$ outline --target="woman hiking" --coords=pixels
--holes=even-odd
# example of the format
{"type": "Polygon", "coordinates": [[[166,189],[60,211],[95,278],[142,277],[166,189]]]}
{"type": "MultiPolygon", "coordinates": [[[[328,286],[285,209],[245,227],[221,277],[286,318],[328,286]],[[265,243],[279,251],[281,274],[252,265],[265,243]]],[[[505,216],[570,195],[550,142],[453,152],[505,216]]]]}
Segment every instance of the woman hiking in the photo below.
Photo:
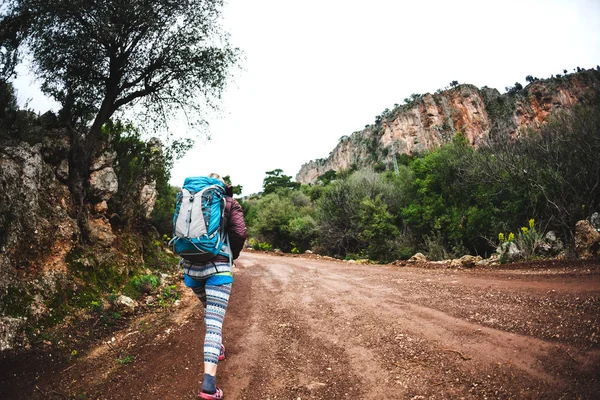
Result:
{"type": "Polygon", "coordinates": [[[233,281],[232,268],[233,262],[239,255],[243,247],[246,237],[246,227],[241,206],[233,197],[233,188],[225,183],[218,174],[212,173],[208,177],[218,180],[225,185],[225,207],[221,222],[224,232],[228,238],[225,243],[229,248],[229,257],[220,254],[208,261],[192,261],[182,258],[180,263],[183,267],[184,277],[184,284],[191,289],[202,303],[205,310],[204,318],[206,329],[204,341],[204,376],[201,390],[198,396],[202,399],[224,399],[223,391],[215,383],[218,361],[225,359],[225,348],[222,342],[222,326],[229,299],[233,281]]]}

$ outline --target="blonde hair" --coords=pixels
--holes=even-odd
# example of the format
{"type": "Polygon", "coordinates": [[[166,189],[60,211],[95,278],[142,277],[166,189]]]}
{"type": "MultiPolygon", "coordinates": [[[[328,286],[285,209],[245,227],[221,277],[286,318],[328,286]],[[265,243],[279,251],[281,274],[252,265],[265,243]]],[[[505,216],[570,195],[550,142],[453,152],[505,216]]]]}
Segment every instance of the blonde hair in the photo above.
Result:
{"type": "Polygon", "coordinates": [[[210,173],[208,176],[208,177],[216,179],[222,182],[223,183],[225,183],[223,179],[219,174],[215,173],[210,173]]]}

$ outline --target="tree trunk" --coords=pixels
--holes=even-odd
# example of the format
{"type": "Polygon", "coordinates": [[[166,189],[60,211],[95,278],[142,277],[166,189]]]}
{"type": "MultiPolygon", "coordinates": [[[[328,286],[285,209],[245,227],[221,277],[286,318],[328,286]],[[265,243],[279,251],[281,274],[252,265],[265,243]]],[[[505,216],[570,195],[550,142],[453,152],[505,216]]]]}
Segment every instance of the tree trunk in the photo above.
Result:
{"type": "Polygon", "coordinates": [[[85,203],[88,184],[90,157],[89,152],[86,151],[84,140],[80,134],[74,129],[70,127],[71,139],[71,147],[69,157],[69,187],[71,194],[74,207],[75,215],[80,231],[80,240],[81,244],[89,242],[89,226],[88,221],[89,213],[85,203]]]}
{"type": "Polygon", "coordinates": [[[109,88],[98,113],[91,127],[86,135],[82,135],[71,127],[71,147],[69,163],[69,184],[75,208],[78,224],[81,234],[80,241],[83,243],[89,243],[90,239],[89,224],[88,220],[89,216],[89,210],[87,206],[88,200],[87,194],[89,186],[90,166],[91,162],[103,147],[102,145],[102,127],[110,118],[114,112],[114,101],[116,97],[116,89],[112,90],[109,88]]]}

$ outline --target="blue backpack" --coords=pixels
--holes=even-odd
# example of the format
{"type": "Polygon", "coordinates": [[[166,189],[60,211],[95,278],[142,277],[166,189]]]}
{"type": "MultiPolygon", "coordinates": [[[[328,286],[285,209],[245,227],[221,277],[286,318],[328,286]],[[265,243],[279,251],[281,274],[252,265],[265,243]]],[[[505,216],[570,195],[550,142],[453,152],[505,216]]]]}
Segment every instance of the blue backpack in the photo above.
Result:
{"type": "Polygon", "coordinates": [[[225,185],[218,179],[203,176],[201,177],[190,177],[185,179],[182,189],[177,196],[173,224],[173,237],[170,242],[175,254],[191,262],[204,262],[212,260],[218,255],[226,256],[231,260],[228,238],[224,228],[225,220],[224,216],[226,201],[226,194],[225,185]]]}

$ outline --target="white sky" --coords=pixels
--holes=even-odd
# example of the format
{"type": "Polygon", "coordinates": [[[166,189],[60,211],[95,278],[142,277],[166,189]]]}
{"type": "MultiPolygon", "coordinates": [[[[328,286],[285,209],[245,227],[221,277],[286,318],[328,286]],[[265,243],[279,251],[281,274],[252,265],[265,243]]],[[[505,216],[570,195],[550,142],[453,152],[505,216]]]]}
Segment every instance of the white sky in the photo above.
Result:
{"type": "MultiPolygon", "coordinates": [[[[544,79],[575,67],[594,68],[600,63],[600,0],[507,0],[503,1],[433,0],[228,0],[222,22],[230,33],[232,43],[244,51],[243,68],[224,94],[220,117],[209,119],[212,141],[199,140],[195,148],[176,164],[172,172],[172,184],[181,185],[185,177],[213,172],[231,176],[233,183],[242,185],[244,194],[260,192],[266,171],[281,168],[285,174],[294,177],[304,163],[314,159],[327,157],[340,138],[373,123],[376,115],[414,93],[431,93],[452,81],[496,88],[502,92],[517,81],[525,85],[527,74],[544,79]]],[[[52,107],[35,92],[35,85],[21,79],[17,86],[21,103],[30,98],[29,107],[43,112],[52,107]]]]}

